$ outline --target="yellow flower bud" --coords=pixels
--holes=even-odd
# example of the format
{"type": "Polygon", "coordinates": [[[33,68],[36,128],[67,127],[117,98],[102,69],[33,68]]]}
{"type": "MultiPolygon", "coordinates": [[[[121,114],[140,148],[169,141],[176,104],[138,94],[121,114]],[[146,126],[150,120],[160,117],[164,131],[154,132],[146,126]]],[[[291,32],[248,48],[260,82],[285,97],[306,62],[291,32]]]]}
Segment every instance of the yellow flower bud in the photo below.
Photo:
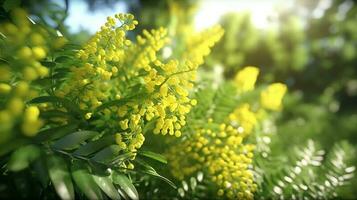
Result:
{"type": "Polygon", "coordinates": [[[120,108],[119,106],[118,112],[117,112],[120,117],[124,117],[126,114],[128,109],[127,106],[121,106],[120,108]]]}
{"type": "Polygon", "coordinates": [[[118,68],[116,67],[112,67],[112,69],[111,69],[114,74],[118,72],[118,68]]]}
{"type": "Polygon", "coordinates": [[[22,125],[21,127],[24,135],[31,137],[36,135],[41,127],[42,127],[43,123],[41,120],[36,120],[38,121],[25,121],[22,125]]]}
{"type": "Polygon", "coordinates": [[[47,68],[43,66],[36,66],[36,68],[35,68],[37,72],[37,73],[41,78],[47,76],[49,72],[48,68],[47,68]]]}
{"type": "Polygon", "coordinates": [[[115,140],[118,145],[120,145],[122,141],[122,135],[120,133],[116,133],[115,136],[115,140]]]}
{"type": "Polygon", "coordinates": [[[22,99],[18,98],[12,98],[8,103],[7,108],[10,112],[12,115],[16,116],[22,113],[24,107],[24,103],[23,103],[22,99]]]}
{"type": "Polygon", "coordinates": [[[134,165],[131,163],[130,162],[127,166],[128,169],[134,169],[134,165]]]}
{"type": "Polygon", "coordinates": [[[11,86],[5,83],[0,83],[0,94],[8,94],[11,90],[11,86]]]}
{"type": "Polygon", "coordinates": [[[180,132],[182,131],[177,131],[179,130],[175,131],[175,135],[176,137],[180,137],[182,133],[180,132]]]}
{"type": "Polygon", "coordinates": [[[129,40],[125,40],[124,44],[127,46],[130,46],[131,45],[131,41],[129,40]]]}
{"type": "Polygon", "coordinates": [[[122,130],[124,130],[128,129],[128,121],[130,120],[126,119],[119,122],[119,123],[122,130]]]}
{"type": "Polygon", "coordinates": [[[31,58],[32,54],[32,52],[30,48],[26,46],[24,47],[23,47],[19,50],[17,54],[17,55],[20,57],[18,58],[27,59],[31,58]]]}
{"type": "Polygon", "coordinates": [[[259,69],[255,67],[249,66],[248,66],[239,71],[236,75],[234,80],[238,89],[244,92],[247,91],[249,91],[253,89],[259,73],[259,69]]]}
{"type": "Polygon", "coordinates": [[[5,33],[6,32],[10,34],[14,34],[18,33],[19,30],[18,29],[14,24],[10,23],[6,23],[2,26],[4,26],[5,33]]]}
{"type": "Polygon", "coordinates": [[[39,116],[40,112],[37,106],[28,106],[30,107],[26,108],[24,115],[24,121],[32,122],[33,121],[37,121],[39,116]]]}
{"type": "Polygon", "coordinates": [[[35,69],[32,67],[27,66],[27,68],[26,66],[23,70],[23,75],[25,80],[31,81],[37,79],[38,75],[35,69]]]}
{"type": "Polygon", "coordinates": [[[281,109],[282,100],[287,90],[287,86],[285,84],[279,83],[274,83],[270,85],[269,85],[265,90],[261,92],[260,99],[261,104],[264,108],[277,111],[281,109]]]}
{"type": "Polygon", "coordinates": [[[118,144],[121,149],[126,149],[127,147],[127,146],[125,142],[121,142],[118,144]]]}
{"type": "Polygon", "coordinates": [[[160,88],[160,92],[161,96],[166,97],[168,92],[168,88],[166,84],[162,85],[160,88]]]}
{"type": "Polygon", "coordinates": [[[87,120],[91,118],[92,114],[93,113],[86,113],[85,115],[85,119],[87,119],[87,120]]]}
{"type": "Polygon", "coordinates": [[[224,192],[222,189],[219,189],[217,193],[218,196],[223,196],[224,192]]]}
{"type": "Polygon", "coordinates": [[[191,105],[195,106],[196,104],[197,106],[197,100],[196,99],[192,99],[191,101],[191,105]]]}
{"type": "Polygon", "coordinates": [[[9,81],[11,78],[11,72],[8,67],[4,66],[0,66],[0,81],[9,81]]]}
{"type": "Polygon", "coordinates": [[[23,81],[21,81],[17,83],[15,91],[15,94],[19,96],[26,96],[29,90],[29,86],[27,82],[23,81]]]}
{"type": "Polygon", "coordinates": [[[46,56],[46,51],[44,50],[45,49],[39,46],[36,47],[34,47],[32,48],[32,52],[34,57],[39,60],[45,58],[46,56]]]}
{"type": "Polygon", "coordinates": [[[33,33],[30,37],[30,41],[31,39],[32,44],[37,45],[43,45],[45,41],[41,34],[37,33],[33,33]]]}
{"type": "Polygon", "coordinates": [[[2,110],[1,112],[0,110],[0,125],[5,126],[7,124],[8,126],[10,122],[11,123],[12,118],[11,114],[7,111],[6,110],[2,110]]]}

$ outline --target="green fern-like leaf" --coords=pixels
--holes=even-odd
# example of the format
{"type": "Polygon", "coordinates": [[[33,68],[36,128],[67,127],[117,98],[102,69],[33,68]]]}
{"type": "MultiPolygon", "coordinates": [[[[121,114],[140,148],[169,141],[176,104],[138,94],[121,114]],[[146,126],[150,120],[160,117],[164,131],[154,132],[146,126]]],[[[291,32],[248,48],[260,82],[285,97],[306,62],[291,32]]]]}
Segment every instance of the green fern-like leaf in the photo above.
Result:
{"type": "Polygon", "coordinates": [[[176,199],[193,199],[197,200],[199,199],[206,198],[207,197],[208,189],[205,183],[204,176],[202,172],[198,172],[196,176],[192,176],[185,180],[181,181],[181,185],[180,186],[177,190],[177,195],[176,199]]]}
{"type": "Polygon", "coordinates": [[[296,148],[295,151],[276,156],[276,158],[257,158],[257,166],[256,173],[257,181],[260,186],[257,195],[263,199],[330,199],[338,196],[337,190],[349,181],[353,177],[354,167],[348,165],[353,154],[352,148],[348,143],[344,142],[337,143],[325,157],[325,151],[320,149],[317,144],[310,139],[304,147],[296,148]],[[275,165],[269,165],[268,162],[275,162],[275,165]]]}

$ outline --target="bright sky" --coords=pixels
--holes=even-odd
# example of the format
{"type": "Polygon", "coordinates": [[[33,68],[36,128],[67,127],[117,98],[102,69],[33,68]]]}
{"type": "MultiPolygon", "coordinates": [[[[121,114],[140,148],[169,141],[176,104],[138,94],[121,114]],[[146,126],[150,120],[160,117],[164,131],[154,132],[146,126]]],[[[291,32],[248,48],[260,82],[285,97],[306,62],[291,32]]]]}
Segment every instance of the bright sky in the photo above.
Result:
{"type": "MultiPolygon", "coordinates": [[[[247,11],[251,12],[253,23],[259,28],[265,28],[268,24],[268,16],[274,15],[274,8],[278,7],[287,7],[292,5],[292,0],[202,0],[200,8],[195,19],[196,29],[202,29],[211,26],[218,22],[221,16],[228,12],[237,11],[247,11]]],[[[69,16],[66,21],[66,24],[69,25],[72,32],[78,32],[81,28],[89,30],[92,33],[96,32],[105,21],[107,16],[120,12],[126,12],[127,8],[124,2],[120,1],[112,7],[99,9],[93,12],[89,12],[88,7],[83,1],[76,0],[78,1],[70,1],[69,16]]]]}
{"type": "Polygon", "coordinates": [[[68,18],[66,20],[66,25],[69,25],[71,32],[79,32],[82,28],[87,30],[92,33],[95,33],[100,27],[102,25],[106,22],[106,18],[113,15],[117,13],[123,13],[127,12],[127,8],[124,2],[120,1],[112,7],[104,7],[94,11],[89,11],[87,4],[85,2],[78,0],[74,1],[70,1],[69,14],[68,18]]]}
{"type": "Polygon", "coordinates": [[[250,12],[252,19],[253,23],[259,28],[264,28],[268,26],[268,17],[274,15],[274,9],[278,7],[287,7],[292,5],[292,0],[218,0],[202,0],[202,3],[195,20],[196,27],[198,30],[206,28],[215,24],[219,21],[220,17],[228,12],[250,12]]]}

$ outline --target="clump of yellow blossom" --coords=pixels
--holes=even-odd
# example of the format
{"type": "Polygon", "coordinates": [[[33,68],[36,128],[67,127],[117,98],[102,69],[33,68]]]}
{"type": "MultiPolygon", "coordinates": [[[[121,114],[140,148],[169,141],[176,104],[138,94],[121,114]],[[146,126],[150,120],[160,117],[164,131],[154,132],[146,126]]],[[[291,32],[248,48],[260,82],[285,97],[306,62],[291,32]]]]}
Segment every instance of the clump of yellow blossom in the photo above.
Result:
{"type": "Polygon", "coordinates": [[[15,127],[19,125],[21,132],[27,136],[35,136],[44,123],[39,117],[40,112],[37,107],[27,106],[26,102],[40,95],[40,88],[35,85],[34,81],[47,77],[49,73],[49,69],[41,63],[46,57],[52,47],[52,43],[57,41],[59,37],[51,37],[49,33],[40,26],[29,20],[27,12],[18,8],[12,11],[11,16],[11,22],[3,22],[0,26],[0,35],[1,39],[0,48],[7,50],[1,51],[1,56],[2,60],[0,64],[0,97],[1,101],[0,114],[0,143],[4,142],[11,137],[15,136],[15,127]]]}
{"type": "Polygon", "coordinates": [[[204,56],[208,55],[210,49],[219,39],[223,33],[223,29],[216,27],[192,36],[191,40],[184,46],[187,54],[163,59],[160,50],[170,42],[166,29],[162,28],[154,30],[144,30],[142,34],[137,36],[135,42],[126,38],[127,31],[133,30],[138,23],[132,14],[118,14],[113,17],[108,17],[106,23],[101,28],[77,54],[77,57],[83,61],[82,63],[71,67],[71,72],[67,81],[60,89],[56,91],[56,95],[69,98],[78,103],[81,109],[85,111],[83,118],[103,131],[115,134],[116,142],[122,150],[134,153],[142,146],[145,139],[145,132],[153,132],[154,134],[171,135],[178,137],[182,135],[180,130],[186,123],[186,115],[198,101],[189,98],[189,93],[193,86],[196,76],[197,67],[203,63],[204,56]],[[107,102],[116,102],[105,108],[101,109],[107,102]],[[151,129],[145,129],[147,124],[152,124],[151,129]]]}
{"type": "Polygon", "coordinates": [[[234,81],[239,90],[242,92],[250,91],[254,89],[255,83],[257,79],[257,77],[259,73],[259,69],[255,67],[249,66],[248,66],[239,71],[236,75],[234,79],[234,81]]]}
{"type": "Polygon", "coordinates": [[[31,106],[27,108],[26,108],[23,121],[22,128],[23,133],[28,136],[33,136],[37,134],[37,132],[39,129],[43,124],[42,120],[39,119],[39,116],[40,112],[37,106],[31,106]]]}
{"type": "Polygon", "coordinates": [[[258,120],[256,114],[257,113],[252,112],[249,104],[245,103],[237,108],[229,115],[229,119],[231,123],[232,124],[238,127],[238,132],[246,135],[251,133],[253,129],[258,122],[258,120]]]}
{"type": "Polygon", "coordinates": [[[253,199],[253,192],[257,189],[257,185],[254,183],[252,169],[252,161],[254,145],[246,144],[242,143],[245,136],[239,133],[237,129],[230,125],[224,123],[222,124],[216,124],[212,122],[208,122],[211,128],[204,128],[196,130],[192,135],[184,140],[180,144],[169,149],[167,153],[172,171],[173,175],[181,179],[198,171],[204,170],[208,175],[211,180],[217,187],[217,196],[225,196],[231,199],[237,198],[242,199],[253,199]]]}
{"type": "MultiPolygon", "coordinates": [[[[212,116],[207,122],[196,123],[203,119],[195,119],[195,115],[189,116],[188,125],[191,128],[183,129],[188,135],[178,142],[173,142],[167,151],[167,155],[172,170],[172,174],[176,177],[182,179],[200,171],[204,171],[214,184],[218,196],[222,196],[229,199],[254,199],[253,195],[258,186],[254,182],[252,161],[255,146],[246,142],[249,136],[257,130],[256,128],[262,121],[266,115],[265,109],[271,109],[274,107],[280,107],[281,101],[284,95],[286,89],[282,92],[277,92],[277,84],[272,84],[265,89],[261,94],[269,104],[263,104],[259,106],[259,99],[255,98],[245,99],[236,105],[232,105],[232,111],[223,115],[214,104],[209,108],[202,104],[207,111],[206,115],[212,116]],[[215,114],[219,115],[216,119],[223,120],[221,124],[211,118],[216,118],[215,114]]],[[[236,78],[232,81],[234,86],[231,92],[236,92],[232,96],[238,99],[247,94],[251,91],[259,94],[259,90],[252,91],[259,72],[258,68],[252,67],[247,67],[237,73],[236,78]]],[[[278,83],[278,87],[282,88],[287,86],[278,83]]],[[[201,104],[198,102],[198,110],[201,104]]]]}
{"type": "Polygon", "coordinates": [[[262,92],[261,91],[260,100],[262,107],[267,109],[274,110],[276,111],[281,109],[282,100],[287,90],[287,86],[285,84],[279,83],[274,83],[270,85],[262,92]]]}

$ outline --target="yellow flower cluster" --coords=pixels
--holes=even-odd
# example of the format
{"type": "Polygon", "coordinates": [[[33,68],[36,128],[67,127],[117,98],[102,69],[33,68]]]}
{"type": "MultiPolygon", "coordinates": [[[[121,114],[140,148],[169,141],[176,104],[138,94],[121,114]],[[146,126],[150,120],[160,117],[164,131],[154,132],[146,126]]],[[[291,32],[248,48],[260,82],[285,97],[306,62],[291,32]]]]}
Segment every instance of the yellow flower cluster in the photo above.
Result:
{"type": "Polygon", "coordinates": [[[56,94],[63,97],[68,97],[76,101],[85,113],[84,118],[97,127],[102,127],[107,132],[111,132],[116,135],[116,143],[125,151],[136,152],[144,142],[144,129],[148,123],[155,125],[150,131],[156,134],[181,136],[181,129],[186,123],[185,115],[190,111],[192,106],[196,105],[197,101],[188,97],[195,80],[197,67],[203,63],[203,58],[209,53],[210,49],[219,39],[223,35],[223,30],[217,27],[192,37],[193,41],[187,43],[187,55],[163,59],[160,50],[169,43],[166,29],[161,28],[149,31],[144,30],[142,34],[136,37],[136,43],[126,39],[126,32],[134,29],[138,23],[131,14],[119,14],[114,17],[108,17],[107,21],[83,49],[79,50],[77,56],[84,62],[71,68],[71,75],[66,83],[56,94]],[[109,101],[122,101],[99,111],[95,110],[100,106],[109,101]]]}
{"type": "Polygon", "coordinates": [[[204,62],[203,57],[209,55],[211,51],[212,50],[210,50],[216,42],[218,42],[223,35],[224,32],[220,26],[215,26],[205,31],[200,34],[187,38],[186,44],[186,48],[184,53],[183,56],[188,62],[189,68],[194,69],[195,69],[204,62]]]}
{"type": "Polygon", "coordinates": [[[0,25],[0,36],[2,40],[0,44],[1,49],[7,49],[1,52],[0,75],[0,97],[1,101],[0,114],[0,143],[5,141],[12,136],[13,129],[17,124],[21,124],[21,132],[27,136],[35,136],[43,123],[39,116],[39,109],[34,106],[26,107],[25,102],[39,95],[39,90],[33,82],[38,79],[46,77],[49,73],[49,69],[39,62],[44,59],[51,48],[59,48],[59,43],[63,42],[63,38],[57,38],[53,41],[49,41],[51,38],[46,30],[30,21],[26,12],[21,9],[15,9],[12,13],[12,22],[5,22],[0,25]]]}
{"type": "Polygon", "coordinates": [[[177,37],[189,37],[192,32],[194,28],[193,20],[192,19],[194,18],[198,8],[198,6],[195,2],[181,1],[168,1],[169,12],[169,16],[164,16],[168,19],[173,18],[176,20],[171,20],[170,23],[171,32],[177,37]]]}
{"type": "MultiPolygon", "coordinates": [[[[226,197],[230,199],[253,199],[253,194],[256,190],[257,186],[254,182],[252,171],[252,163],[254,144],[245,144],[244,142],[247,137],[254,132],[255,127],[259,124],[264,117],[265,109],[269,105],[269,109],[278,104],[276,102],[281,103],[284,93],[277,93],[276,87],[286,87],[285,85],[276,83],[267,87],[261,94],[269,104],[264,104],[259,107],[256,98],[240,103],[226,118],[222,124],[217,124],[211,118],[207,123],[188,125],[197,128],[180,142],[172,145],[167,152],[170,165],[172,168],[172,174],[176,177],[182,179],[199,171],[205,171],[217,188],[217,195],[226,197]]],[[[237,96],[243,96],[247,92],[253,90],[259,71],[257,67],[247,67],[238,72],[233,82],[237,89],[237,96]]]]}
{"type": "Polygon", "coordinates": [[[38,107],[34,106],[30,106],[25,110],[24,115],[24,117],[22,127],[23,133],[29,136],[36,135],[39,129],[43,124],[43,121],[40,119],[39,118],[40,111],[39,111],[38,107]]]}
{"type": "Polygon", "coordinates": [[[256,114],[257,113],[252,112],[249,104],[245,103],[234,110],[234,112],[229,115],[229,117],[230,123],[236,127],[238,127],[237,129],[240,134],[242,134],[246,135],[250,134],[255,126],[258,122],[258,120],[256,114]]]}
{"type": "MultiPolygon", "coordinates": [[[[118,14],[113,18],[108,16],[107,21],[101,28],[82,49],[78,51],[77,55],[83,62],[82,66],[70,68],[72,72],[70,79],[62,89],[57,91],[57,96],[70,96],[78,101],[81,109],[86,110],[92,110],[99,106],[104,102],[110,98],[112,86],[111,80],[118,74],[118,66],[109,64],[111,62],[118,62],[124,58],[125,54],[124,50],[126,50],[131,43],[130,40],[127,40],[125,35],[127,30],[133,30],[138,23],[131,14],[118,14]]],[[[91,115],[87,115],[88,120],[91,115]]]]}
{"type": "Polygon", "coordinates": [[[158,111],[157,114],[152,113],[150,118],[154,117],[158,117],[154,133],[160,133],[164,135],[169,134],[179,137],[182,133],[178,130],[186,124],[185,115],[191,110],[191,106],[196,104],[196,100],[192,100],[188,99],[189,91],[193,86],[193,83],[196,78],[196,70],[199,65],[203,64],[203,57],[209,54],[210,49],[219,39],[222,36],[223,32],[219,27],[215,27],[200,34],[191,36],[191,40],[187,41],[185,54],[182,56],[181,60],[177,59],[171,59],[165,64],[158,60],[154,61],[154,67],[147,67],[148,75],[144,77],[147,89],[153,92],[153,98],[158,102],[154,110],[158,111]],[[158,87],[155,91],[154,87],[158,87]]]}
{"type": "Polygon", "coordinates": [[[251,169],[254,145],[246,145],[242,144],[244,136],[239,133],[238,130],[224,123],[219,125],[212,122],[208,125],[212,128],[205,128],[199,129],[192,135],[177,146],[170,148],[167,153],[170,165],[172,168],[173,175],[181,179],[200,170],[205,170],[208,174],[212,182],[218,187],[217,191],[217,195],[220,196],[224,195],[231,199],[235,198],[242,199],[253,199],[253,194],[257,187],[253,180],[253,175],[251,169]]]}
{"type": "Polygon", "coordinates": [[[257,79],[257,77],[259,73],[259,69],[255,67],[249,66],[248,66],[239,71],[236,75],[234,81],[239,90],[242,92],[250,91],[254,89],[255,83],[257,79]]]}
{"type": "Polygon", "coordinates": [[[277,111],[281,109],[282,100],[287,90],[287,86],[285,84],[279,83],[274,83],[270,85],[265,89],[265,90],[261,92],[260,100],[262,107],[268,109],[277,111]]]}

